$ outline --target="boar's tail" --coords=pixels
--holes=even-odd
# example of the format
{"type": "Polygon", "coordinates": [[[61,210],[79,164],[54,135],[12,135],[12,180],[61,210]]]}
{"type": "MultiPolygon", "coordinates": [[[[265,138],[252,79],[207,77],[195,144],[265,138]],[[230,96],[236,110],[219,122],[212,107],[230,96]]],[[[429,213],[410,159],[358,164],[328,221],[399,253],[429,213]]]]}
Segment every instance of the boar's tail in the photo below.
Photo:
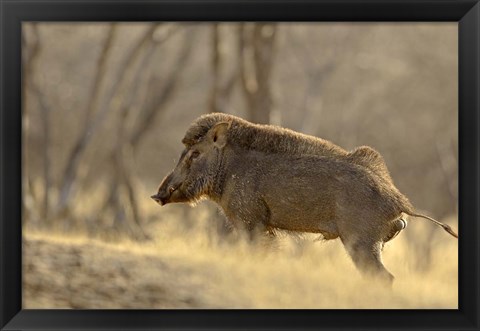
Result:
{"type": "Polygon", "coordinates": [[[458,234],[457,234],[452,230],[450,226],[440,222],[428,216],[420,214],[405,212],[407,214],[414,217],[418,217],[427,219],[439,226],[441,227],[447,232],[451,235],[456,238],[458,238],[458,234]]]}

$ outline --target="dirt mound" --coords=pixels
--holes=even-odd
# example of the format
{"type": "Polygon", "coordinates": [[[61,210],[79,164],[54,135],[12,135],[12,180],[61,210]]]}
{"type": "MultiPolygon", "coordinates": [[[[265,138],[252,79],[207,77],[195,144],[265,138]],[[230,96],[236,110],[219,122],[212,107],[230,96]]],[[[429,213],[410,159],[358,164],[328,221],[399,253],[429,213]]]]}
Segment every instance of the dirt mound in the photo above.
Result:
{"type": "MultiPolygon", "coordinates": [[[[23,249],[24,253],[23,264],[23,296],[24,308],[176,308],[216,308],[215,302],[209,302],[208,297],[218,297],[219,293],[210,293],[204,284],[209,284],[208,270],[213,271],[211,267],[199,268],[204,271],[192,278],[193,270],[187,266],[179,265],[155,256],[144,254],[129,253],[128,249],[93,241],[74,240],[70,242],[61,240],[28,236],[24,240],[23,249]]],[[[218,302],[226,302],[224,297],[218,302]]]]}

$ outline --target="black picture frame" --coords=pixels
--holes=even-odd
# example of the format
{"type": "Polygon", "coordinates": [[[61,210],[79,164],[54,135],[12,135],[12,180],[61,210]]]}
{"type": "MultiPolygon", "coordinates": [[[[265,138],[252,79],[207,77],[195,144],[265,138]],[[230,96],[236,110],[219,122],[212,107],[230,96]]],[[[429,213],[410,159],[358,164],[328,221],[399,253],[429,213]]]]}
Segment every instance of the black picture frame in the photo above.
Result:
{"type": "Polygon", "coordinates": [[[0,0],[1,34],[0,142],[0,233],[1,237],[0,300],[0,330],[31,330],[82,329],[89,330],[120,329],[124,330],[169,329],[276,329],[280,330],[313,329],[449,329],[476,330],[480,327],[479,306],[479,234],[480,110],[480,3],[472,0],[336,0],[139,0],[0,0]],[[211,310],[21,310],[21,216],[21,23],[27,21],[303,21],[453,21],[459,23],[459,265],[459,310],[211,310]]]}

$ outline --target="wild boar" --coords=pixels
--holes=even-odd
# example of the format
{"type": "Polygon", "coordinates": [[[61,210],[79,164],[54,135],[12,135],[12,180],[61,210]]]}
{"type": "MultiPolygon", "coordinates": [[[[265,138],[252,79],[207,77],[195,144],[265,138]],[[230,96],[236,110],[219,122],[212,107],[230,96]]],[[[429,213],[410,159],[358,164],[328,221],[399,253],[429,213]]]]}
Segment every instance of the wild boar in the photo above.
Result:
{"type": "Polygon", "coordinates": [[[183,140],[185,148],[174,170],[165,177],[153,199],[162,205],[177,202],[193,203],[205,197],[217,203],[231,222],[252,232],[258,230],[272,234],[278,229],[301,232],[320,233],[326,240],[340,238],[356,266],[363,273],[377,276],[391,283],[394,278],[382,264],[381,253],[384,244],[406,227],[405,215],[423,217],[442,227],[453,236],[458,237],[450,227],[427,216],[417,214],[407,198],[395,187],[381,155],[370,147],[364,146],[348,152],[328,141],[275,126],[253,124],[234,116],[223,114],[209,114],[199,118],[188,129],[183,140]]]}

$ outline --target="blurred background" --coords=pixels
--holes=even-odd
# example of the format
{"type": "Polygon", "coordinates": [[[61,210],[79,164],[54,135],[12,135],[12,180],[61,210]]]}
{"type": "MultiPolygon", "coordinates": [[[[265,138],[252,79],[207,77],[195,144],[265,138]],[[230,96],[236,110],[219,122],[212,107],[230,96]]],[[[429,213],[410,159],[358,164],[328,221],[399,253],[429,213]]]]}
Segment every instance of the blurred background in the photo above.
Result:
{"type": "Polygon", "coordinates": [[[457,307],[457,242],[427,221],[413,218],[406,230],[385,249],[386,266],[400,279],[394,293],[372,288],[371,301],[355,288],[372,284],[358,275],[339,242],[314,243],[314,236],[280,235],[278,247],[267,252],[227,238],[222,217],[208,200],[194,208],[179,203],[161,208],[148,197],[156,191],[163,177],[174,167],[182,149],[181,140],[190,123],[203,113],[226,112],[257,123],[275,124],[327,139],[348,150],[361,145],[371,145],[383,155],[396,185],[418,210],[457,228],[458,174],[457,23],[211,23],[26,23],[22,24],[23,88],[23,160],[24,304],[25,308],[176,308],[180,307],[269,308],[428,308],[457,307]],[[355,274],[355,280],[338,281],[339,277],[355,274]]]}

